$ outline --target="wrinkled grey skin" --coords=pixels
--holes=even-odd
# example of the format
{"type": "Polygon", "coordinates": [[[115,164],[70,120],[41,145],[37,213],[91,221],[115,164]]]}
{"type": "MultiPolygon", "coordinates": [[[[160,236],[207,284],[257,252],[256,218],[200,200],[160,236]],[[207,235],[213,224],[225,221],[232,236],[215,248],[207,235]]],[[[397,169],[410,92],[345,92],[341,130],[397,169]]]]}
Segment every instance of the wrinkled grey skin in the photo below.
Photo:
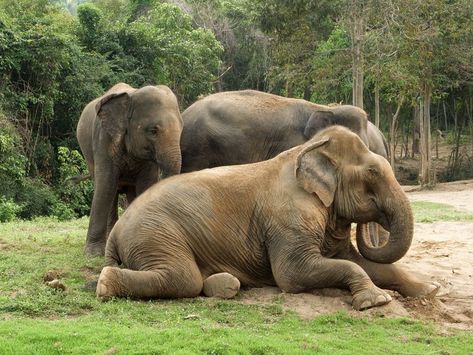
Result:
{"type": "MultiPolygon", "coordinates": [[[[252,90],[225,92],[210,95],[194,103],[183,112],[184,126],[181,139],[181,147],[183,158],[182,172],[189,172],[218,166],[244,164],[270,159],[283,151],[304,143],[322,129],[334,125],[345,126],[358,135],[370,150],[386,158],[388,157],[383,134],[367,118],[366,112],[357,107],[349,105],[318,105],[305,100],[288,98],[252,90]]],[[[379,246],[379,227],[370,223],[370,239],[373,246],[379,246]]]]}
{"type": "Polygon", "coordinates": [[[385,137],[383,134],[372,122],[368,121],[367,128],[368,146],[371,151],[376,153],[382,156],[389,161],[389,150],[387,142],[385,137]]]}
{"type": "Polygon", "coordinates": [[[91,256],[104,254],[107,235],[117,220],[117,204],[119,192],[127,193],[128,203],[157,181],[160,174],[165,177],[180,173],[181,164],[180,138],[182,130],[182,120],[175,95],[167,86],[147,86],[136,90],[127,84],[120,83],[114,86],[105,94],[89,103],[82,112],[77,129],[77,138],[88,167],[90,175],[94,182],[94,193],[84,254],[91,256]]]}
{"type": "Polygon", "coordinates": [[[390,295],[378,287],[394,289],[406,296],[433,297],[439,288],[438,284],[421,281],[393,263],[398,260],[408,251],[413,235],[413,217],[408,199],[396,180],[388,162],[382,157],[369,151],[358,136],[343,127],[334,126],[320,132],[311,140],[266,161],[247,165],[226,166],[175,176],[158,183],[139,196],[125,212],[111,232],[106,247],[106,266],[101,272],[96,291],[98,297],[173,298],[198,296],[207,282],[210,287],[209,295],[221,295],[222,288],[216,287],[220,279],[229,289],[227,295],[231,296],[239,284],[230,280],[229,274],[237,278],[242,285],[251,286],[276,285],[286,292],[297,293],[317,288],[334,287],[351,289],[354,309],[363,309],[384,304],[391,300],[390,295]],[[382,248],[372,248],[364,243],[365,237],[360,231],[357,240],[362,255],[357,252],[350,239],[350,222],[364,223],[375,220],[391,232],[387,242],[382,248]],[[211,275],[218,276],[210,282],[211,275]]]}
{"type": "Polygon", "coordinates": [[[196,102],[185,110],[182,115],[184,124],[181,140],[181,147],[183,158],[182,172],[194,171],[217,166],[245,164],[269,159],[286,150],[305,142],[322,129],[332,125],[343,125],[358,135],[368,145],[367,115],[362,109],[349,105],[326,106],[314,104],[305,100],[288,98],[252,90],[243,91],[225,92],[210,95],[196,102]]]}

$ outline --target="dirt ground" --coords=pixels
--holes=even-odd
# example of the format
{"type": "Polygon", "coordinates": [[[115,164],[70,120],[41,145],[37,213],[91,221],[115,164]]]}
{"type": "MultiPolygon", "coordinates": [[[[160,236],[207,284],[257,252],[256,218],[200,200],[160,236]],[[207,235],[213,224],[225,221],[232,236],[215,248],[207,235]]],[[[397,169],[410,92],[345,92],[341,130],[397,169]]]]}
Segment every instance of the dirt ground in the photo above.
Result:
{"type": "MultiPolygon", "coordinates": [[[[416,222],[414,240],[407,255],[398,262],[425,280],[432,280],[441,284],[441,288],[434,299],[415,299],[405,298],[392,291],[393,301],[386,305],[361,312],[354,311],[351,307],[351,295],[347,291],[332,289],[324,289],[296,295],[282,293],[276,288],[256,288],[242,291],[238,297],[242,303],[252,304],[278,303],[308,319],[320,314],[332,313],[342,309],[354,315],[390,317],[407,316],[422,320],[432,320],[446,328],[473,329],[473,222],[438,222],[429,224],[416,222]]],[[[460,210],[473,212],[473,180],[440,184],[433,190],[421,191],[412,186],[404,187],[411,201],[429,201],[449,204],[460,210]]]]}

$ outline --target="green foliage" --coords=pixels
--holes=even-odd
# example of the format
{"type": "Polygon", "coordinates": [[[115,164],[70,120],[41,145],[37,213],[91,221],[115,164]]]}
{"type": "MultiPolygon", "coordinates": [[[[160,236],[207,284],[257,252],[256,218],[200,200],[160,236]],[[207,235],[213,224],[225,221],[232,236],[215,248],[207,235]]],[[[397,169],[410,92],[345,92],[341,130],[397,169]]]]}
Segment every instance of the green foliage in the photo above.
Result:
{"type": "Polygon", "coordinates": [[[40,180],[28,178],[24,180],[22,189],[17,192],[15,200],[18,204],[21,204],[22,208],[18,215],[20,218],[29,219],[39,216],[49,216],[56,207],[58,199],[53,190],[53,189],[40,180]]]}
{"type": "Polygon", "coordinates": [[[66,147],[58,147],[59,178],[59,182],[56,186],[56,191],[62,203],[56,205],[53,215],[57,216],[61,220],[84,216],[89,214],[93,193],[93,185],[92,180],[81,181],[77,185],[73,184],[69,181],[70,177],[88,175],[87,168],[85,161],[77,150],[71,150],[66,147]]]}
{"type": "Polygon", "coordinates": [[[22,207],[16,204],[11,198],[9,199],[5,198],[4,196],[0,196],[0,222],[8,222],[14,220],[20,211],[22,207]]]}
{"type": "Polygon", "coordinates": [[[123,28],[121,33],[123,46],[127,54],[140,59],[144,66],[143,75],[145,82],[153,81],[170,86],[178,96],[181,102],[187,105],[196,100],[199,95],[210,93],[220,61],[219,56],[223,49],[210,31],[203,29],[193,29],[191,17],[183,13],[178,7],[165,3],[154,2],[153,6],[143,15],[123,28]]]}
{"type": "Polygon", "coordinates": [[[351,46],[349,34],[346,28],[340,24],[334,27],[328,38],[324,41],[321,41],[315,51],[313,59],[313,76],[319,79],[313,82],[313,94],[311,98],[313,102],[328,103],[340,102],[347,103],[351,101],[352,88],[351,81],[351,72],[346,69],[351,67],[350,45],[351,46]]]}
{"type": "Polygon", "coordinates": [[[13,197],[16,191],[21,188],[23,180],[26,175],[26,158],[22,153],[21,139],[14,127],[4,115],[0,111],[0,181],[3,181],[0,185],[0,196],[4,196],[13,197]]]}
{"type": "Polygon", "coordinates": [[[320,316],[310,320],[303,319],[279,305],[279,297],[265,305],[248,305],[237,300],[220,300],[201,297],[193,299],[138,301],[127,299],[115,299],[109,302],[98,301],[93,290],[84,289],[84,283],[97,278],[103,263],[103,258],[88,258],[83,255],[83,246],[88,222],[86,218],[65,222],[43,219],[0,224],[0,243],[2,250],[0,257],[0,352],[5,353],[113,353],[207,353],[250,354],[337,353],[346,354],[370,352],[411,353],[471,353],[473,338],[471,332],[438,329],[434,325],[407,318],[386,319],[382,314],[378,316],[372,312],[354,317],[342,312],[320,316]],[[66,291],[49,288],[41,281],[45,272],[51,272],[65,284],[66,291]]]}
{"type": "Polygon", "coordinates": [[[431,223],[439,221],[473,221],[473,214],[464,211],[458,210],[452,206],[447,204],[438,203],[423,201],[415,201],[411,203],[413,210],[416,222],[423,223],[431,223]]]}

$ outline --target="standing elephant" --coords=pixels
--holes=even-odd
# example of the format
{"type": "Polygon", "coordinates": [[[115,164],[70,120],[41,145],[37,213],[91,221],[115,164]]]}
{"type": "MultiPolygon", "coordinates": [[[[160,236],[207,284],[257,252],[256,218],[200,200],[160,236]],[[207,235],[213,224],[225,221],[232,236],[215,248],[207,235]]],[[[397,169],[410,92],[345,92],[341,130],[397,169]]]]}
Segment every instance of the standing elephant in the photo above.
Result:
{"type": "Polygon", "coordinates": [[[343,127],[336,126],[325,129],[305,144],[297,146],[269,160],[252,164],[220,167],[176,176],[160,182],[138,197],[126,211],[111,232],[106,249],[106,266],[99,277],[96,292],[99,297],[170,298],[198,296],[202,290],[208,295],[220,294],[219,285],[225,288],[230,285],[238,290],[239,283],[249,286],[276,285],[286,292],[297,293],[317,288],[334,287],[351,289],[354,309],[363,309],[384,304],[391,300],[390,295],[378,287],[391,288],[406,296],[435,296],[439,286],[434,283],[423,282],[392,263],[402,258],[409,248],[413,235],[413,217],[408,199],[397,182],[388,163],[384,158],[369,151],[358,136],[343,127]],[[362,234],[356,236],[360,255],[350,241],[350,222],[377,221],[391,232],[387,244],[376,249],[366,245],[362,234]]]}
{"type": "Polygon", "coordinates": [[[182,130],[182,120],[175,95],[167,86],[147,86],[136,90],[123,82],[114,86],[102,96],[87,104],[82,113],[77,126],[77,139],[88,166],[89,172],[94,181],[94,192],[85,249],[85,255],[104,255],[107,235],[117,220],[118,191],[126,192],[129,202],[157,181],[160,174],[165,177],[179,173],[181,168],[180,138],[182,130]]]}

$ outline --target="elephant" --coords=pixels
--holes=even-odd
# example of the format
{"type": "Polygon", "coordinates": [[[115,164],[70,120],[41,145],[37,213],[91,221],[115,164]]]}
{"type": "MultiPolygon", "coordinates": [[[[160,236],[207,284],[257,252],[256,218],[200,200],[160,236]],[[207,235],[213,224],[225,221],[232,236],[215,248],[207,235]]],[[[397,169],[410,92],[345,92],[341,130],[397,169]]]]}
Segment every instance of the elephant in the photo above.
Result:
{"type": "Polygon", "coordinates": [[[117,220],[118,192],[125,192],[129,203],[138,195],[156,182],[159,178],[179,174],[181,167],[180,139],[183,123],[176,97],[167,86],[147,86],[136,89],[124,83],[118,83],[101,96],[86,105],[80,117],[77,128],[77,137],[80,148],[87,163],[90,176],[94,182],[94,191],[84,254],[89,256],[104,255],[107,235],[117,220]]]}
{"type": "MultiPolygon", "coordinates": [[[[365,111],[355,106],[334,104],[328,106],[315,104],[305,100],[288,98],[253,90],[238,91],[217,93],[206,97],[194,103],[183,112],[184,127],[181,138],[182,164],[182,172],[189,172],[217,166],[243,164],[265,160],[275,156],[283,151],[305,142],[321,129],[333,125],[345,126],[357,134],[372,151],[388,159],[384,136],[378,128],[369,121],[365,111]]],[[[369,224],[370,241],[374,247],[385,240],[380,227],[373,223],[369,224]]]]}
{"type": "Polygon", "coordinates": [[[357,107],[349,105],[338,105],[330,106],[318,105],[305,100],[288,98],[253,90],[243,90],[217,93],[207,96],[188,107],[182,114],[184,126],[181,138],[182,164],[181,172],[189,172],[217,166],[243,164],[266,160],[288,149],[305,142],[322,129],[331,125],[344,125],[359,135],[364,142],[368,145],[368,136],[367,127],[368,121],[366,112],[357,107]]]}
{"type": "Polygon", "coordinates": [[[384,157],[389,161],[389,149],[388,144],[385,137],[378,127],[370,121],[368,121],[367,126],[367,130],[368,146],[370,150],[384,157]]]}
{"type": "Polygon", "coordinates": [[[240,286],[259,287],[266,285],[276,285],[285,292],[296,293],[325,287],[348,288],[353,295],[352,306],[360,310],[389,303],[391,296],[380,287],[396,290],[404,296],[434,297],[439,288],[439,284],[423,281],[393,263],[403,257],[410,247],[413,235],[413,216],[408,199],[396,180],[388,162],[382,157],[369,151],[358,135],[344,127],[332,126],[321,131],[308,141],[265,161],[249,164],[219,167],[178,175],[159,182],[136,199],[124,213],[111,232],[106,247],[106,262],[97,282],[96,295],[104,300],[111,297],[152,298],[187,298],[199,296],[203,290],[207,296],[231,296],[240,286]],[[358,252],[350,239],[351,222],[365,223],[374,220],[391,232],[385,246],[374,248],[365,243],[366,236],[362,231],[357,233],[358,252]]]}

